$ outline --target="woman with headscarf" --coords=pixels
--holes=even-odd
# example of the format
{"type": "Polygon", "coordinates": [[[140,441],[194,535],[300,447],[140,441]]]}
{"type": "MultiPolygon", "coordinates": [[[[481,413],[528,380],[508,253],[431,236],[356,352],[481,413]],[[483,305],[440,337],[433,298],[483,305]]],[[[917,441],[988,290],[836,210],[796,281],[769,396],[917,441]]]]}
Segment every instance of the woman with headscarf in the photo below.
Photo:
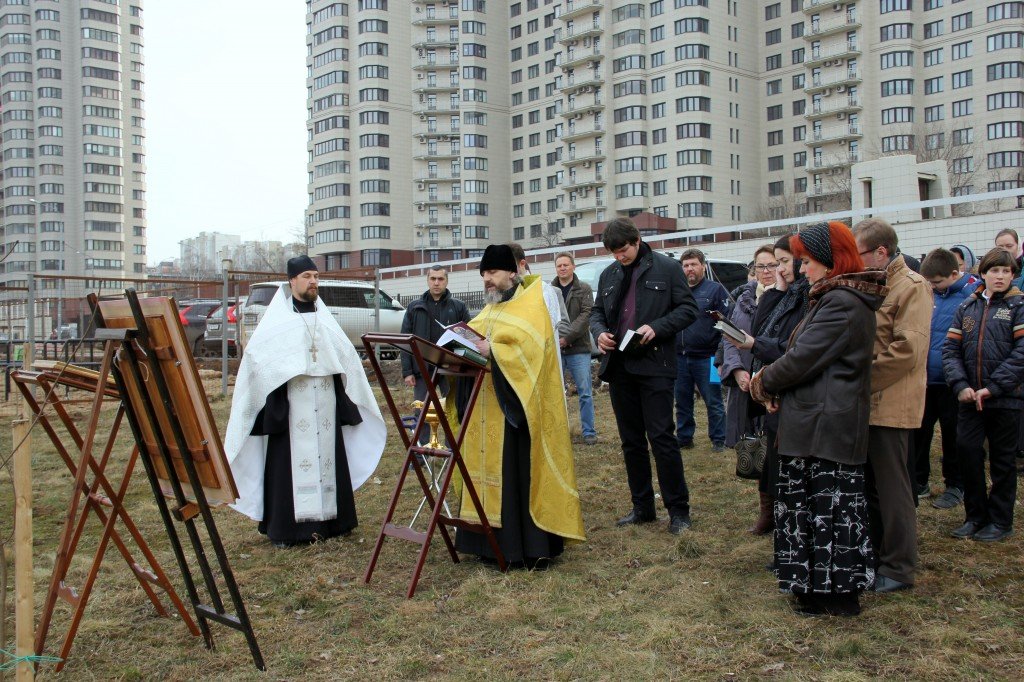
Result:
{"type": "Polygon", "coordinates": [[[750,391],[753,398],[779,414],[778,447],[780,463],[775,540],[775,563],[780,589],[795,595],[797,611],[804,615],[824,614],[850,616],[860,614],[859,594],[873,583],[874,573],[864,490],[870,407],[870,380],[875,330],[875,314],[887,291],[883,284],[884,273],[865,270],[853,236],[847,226],[836,221],[812,225],[790,239],[791,253],[804,260],[802,270],[810,283],[808,312],[797,328],[785,354],[752,377],[750,391]]]}

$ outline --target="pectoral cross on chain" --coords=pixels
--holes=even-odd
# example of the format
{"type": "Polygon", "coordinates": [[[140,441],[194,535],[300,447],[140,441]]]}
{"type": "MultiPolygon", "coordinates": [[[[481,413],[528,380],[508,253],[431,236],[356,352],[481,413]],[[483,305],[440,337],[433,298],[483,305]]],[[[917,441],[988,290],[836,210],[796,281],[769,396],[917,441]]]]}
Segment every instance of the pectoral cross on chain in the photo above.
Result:
{"type": "Polygon", "coordinates": [[[314,342],[309,349],[312,358],[312,362],[315,363],[317,362],[317,352],[318,350],[314,342]]]}

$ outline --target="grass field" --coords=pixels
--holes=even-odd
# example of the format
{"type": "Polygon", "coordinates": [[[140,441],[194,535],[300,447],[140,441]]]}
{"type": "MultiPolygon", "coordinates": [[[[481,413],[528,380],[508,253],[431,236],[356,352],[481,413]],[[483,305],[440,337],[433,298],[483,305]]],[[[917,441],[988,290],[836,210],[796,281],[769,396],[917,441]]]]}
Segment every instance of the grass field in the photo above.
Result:
{"type": "MultiPolygon", "coordinates": [[[[946,534],[962,522],[962,508],[941,512],[924,503],[919,510],[920,573],[914,591],[863,598],[864,614],[856,619],[807,618],[795,615],[765,568],[771,541],[746,534],[757,504],[755,484],[734,477],[732,453],[712,454],[705,434],[698,432],[697,449],[685,453],[694,529],[677,538],[666,533],[666,519],[640,528],[617,529],[613,521],[629,509],[629,496],[607,393],[596,395],[600,444],[575,448],[588,542],[570,547],[550,571],[501,573],[470,558],[453,566],[438,539],[413,601],[403,598],[414,558],[414,545],[389,540],[371,585],[360,583],[400,464],[399,439],[393,434],[376,476],[355,494],[361,526],[349,537],[291,551],[273,549],[249,520],[226,508],[215,515],[269,668],[266,674],[253,669],[242,636],[214,624],[216,649],[210,652],[177,621],[158,618],[117,554],[110,550],[66,668],[64,679],[523,679],[740,679],[759,678],[845,680],[877,678],[1021,680],[1024,676],[1024,564],[1021,535],[992,546],[954,541],[946,534]]],[[[35,576],[37,605],[43,601],[71,480],[41,430],[35,430],[35,576]]],[[[131,488],[130,509],[168,572],[175,577],[176,567],[140,465],[131,488]]],[[[100,528],[94,521],[82,542],[71,583],[81,582],[100,528]]],[[[68,621],[68,608],[59,606],[47,653],[55,653],[68,621]]],[[[0,487],[3,534],[10,534],[10,486],[0,487]]],[[[211,403],[223,431],[229,404],[217,396],[211,403]]],[[[10,424],[4,419],[0,442],[10,443],[10,424]]]]}

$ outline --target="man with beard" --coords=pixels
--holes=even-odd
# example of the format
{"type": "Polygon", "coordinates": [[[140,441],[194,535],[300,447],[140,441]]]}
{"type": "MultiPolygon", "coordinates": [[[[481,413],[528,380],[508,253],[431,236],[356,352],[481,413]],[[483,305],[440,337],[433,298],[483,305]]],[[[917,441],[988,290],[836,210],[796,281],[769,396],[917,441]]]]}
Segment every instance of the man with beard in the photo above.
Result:
{"type": "Polygon", "coordinates": [[[355,349],[324,303],[317,298],[319,277],[315,263],[305,255],[288,260],[289,284],[281,286],[247,344],[237,377],[225,443],[225,448],[240,495],[234,509],[259,522],[258,528],[277,548],[308,543],[347,533],[357,525],[353,491],[368,479],[379,461],[385,444],[386,428],[355,349]]]}
{"type": "MultiPolygon", "coordinates": [[[[494,529],[504,558],[512,565],[540,569],[562,553],[565,540],[585,540],[559,369],[558,347],[544,302],[539,275],[520,278],[512,249],[507,245],[489,245],[485,251],[479,267],[485,289],[486,307],[468,324],[485,338],[477,342],[478,351],[490,360],[488,373],[466,429],[462,455],[488,520],[494,529]]],[[[477,555],[486,560],[495,558],[484,535],[459,528],[456,541],[458,551],[477,555]]],[[[479,521],[464,491],[460,516],[467,521],[479,521]]]]}

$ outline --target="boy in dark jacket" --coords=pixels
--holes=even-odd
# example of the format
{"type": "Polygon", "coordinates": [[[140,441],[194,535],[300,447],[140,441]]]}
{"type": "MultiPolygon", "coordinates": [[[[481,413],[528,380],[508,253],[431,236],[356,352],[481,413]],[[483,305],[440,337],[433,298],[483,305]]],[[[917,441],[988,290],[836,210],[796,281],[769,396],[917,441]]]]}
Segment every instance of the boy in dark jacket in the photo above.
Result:
{"type": "Polygon", "coordinates": [[[962,471],[964,479],[966,520],[963,526],[953,531],[952,536],[987,542],[999,541],[1011,535],[1016,491],[1015,455],[1020,411],[1024,403],[1024,294],[1011,284],[1019,271],[1017,261],[1007,252],[994,249],[982,258],[978,269],[984,283],[956,312],[943,349],[943,367],[946,380],[954,391],[960,404],[958,417],[957,446],[962,458],[962,471]],[[986,497],[984,440],[988,441],[992,488],[986,497]]]}
{"type": "Polygon", "coordinates": [[[963,499],[963,484],[956,444],[958,410],[956,396],[945,381],[942,353],[947,333],[960,306],[974,291],[977,285],[970,274],[961,274],[955,254],[941,247],[929,253],[921,265],[921,273],[933,287],[933,309],[927,365],[927,381],[924,416],[921,427],[912,432],[910,460],[915,492],[919,498],[929,496],[930,454],[935,423],[940,422],[942,438],[942,468],[945,490],[933,503],[934,508],[948,509],[959,505],[963,499]]]}

